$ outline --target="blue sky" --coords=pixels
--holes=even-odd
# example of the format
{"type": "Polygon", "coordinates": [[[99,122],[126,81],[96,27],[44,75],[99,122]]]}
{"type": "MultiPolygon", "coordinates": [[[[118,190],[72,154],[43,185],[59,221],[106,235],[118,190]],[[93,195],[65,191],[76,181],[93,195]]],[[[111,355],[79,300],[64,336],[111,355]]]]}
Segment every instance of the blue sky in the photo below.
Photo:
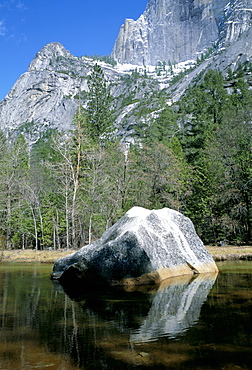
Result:
{"type": "Polygon", "coordinates": [[[26,71],[30,62],[38,51],[46,44],[50,42],[60,42],[75,56],[100,54],[103,55],[108,55],[111,51],[120,27],[126,18],[132,18],[136,20],[144,11],[148,0],[28,0],[0,0],[0,100],[3,99],[20,75],[26,71]]]}

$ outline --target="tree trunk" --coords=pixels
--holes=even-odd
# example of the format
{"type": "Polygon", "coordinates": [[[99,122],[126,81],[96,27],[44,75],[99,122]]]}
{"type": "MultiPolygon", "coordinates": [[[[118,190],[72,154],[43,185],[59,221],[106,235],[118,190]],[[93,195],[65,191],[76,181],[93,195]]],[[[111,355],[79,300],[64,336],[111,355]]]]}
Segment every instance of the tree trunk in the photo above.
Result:
{"type": "Polygon", "coordinates": [[[246,211],[247,225],[247,242],[250,242],[251,240],[252,235],[251,234],[251,217],[250,202],[249,195],[246,191],[245,196],[246,211]]]}
{"type": "Polygon", "coordinates": [[[37,224],[35,213],[33,208],[31,207],[30,206],[33,218],[34,228],[35,244],[35,248],[37,252],[38,250],[38,239],[37,224]]]}
{"type": "Polygon", "coordinates": [[[90,209],[89,224],[88,239],[88,240],[89,245],[92,241],[92,223],[93,213],[93,209],[94,208],[90,209]]]}
{"type": "Polygon", "coordinates": [[[6,225],[6,245],[7,249],[10,249],[11,247],[11,232],[10,227],[11,209],[11,197],[9,189],[8,188],[7,199],[7,208],[6,225]]]}
{"type": "Polygon", "coordinates": [[[76,224],[75,220],[76,214],[76,202],[78,186],[78,181],[77,179],[74,183],[74,188],[72,200],[72,210],[71,214],[72,228],[72,245],[75,250],[77,246],[76,229],[76,224]]]}

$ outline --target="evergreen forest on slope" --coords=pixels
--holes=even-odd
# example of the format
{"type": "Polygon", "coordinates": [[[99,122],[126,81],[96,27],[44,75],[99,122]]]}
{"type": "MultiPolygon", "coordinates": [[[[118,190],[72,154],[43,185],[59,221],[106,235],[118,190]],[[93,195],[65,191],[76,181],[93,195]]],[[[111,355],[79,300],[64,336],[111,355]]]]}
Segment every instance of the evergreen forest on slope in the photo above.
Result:
{"type": "MultiPolygon", "coordinates": [[[[190,217],[204,243],[215,244],[225,240],[233,244],[251,243],[252,198],[252,92],[242,76],[252,73],[251,63],[246,63],[234,72],[230,70],[225,79],[220,72],[210,70],[198,76],[179,102],[171,106],[165,105],[159,116],[154,114],[150,120],[141,119],[135,128],[132,145],[123,145],[114,133],[114,119],[112,100],[102,69],[96,64],[88,81],[88,103],[85,109],[80,104],[73,120],[71,133],[61,132],[51,128],[42,133],[38,141],[30,147],[22,134],[7,138],[2,131],[0,138],[0,240],[2,248],[31,248],[40,249],[79,248],[98,238],[129,209],[135,205],[153,209],[167,207],[175,209],[190,217]]],[[[29,135],[32,125],[27,124],[23,128],[29,135]]],[[[143,105],[142,115],[147,114],[143,105]]]]}

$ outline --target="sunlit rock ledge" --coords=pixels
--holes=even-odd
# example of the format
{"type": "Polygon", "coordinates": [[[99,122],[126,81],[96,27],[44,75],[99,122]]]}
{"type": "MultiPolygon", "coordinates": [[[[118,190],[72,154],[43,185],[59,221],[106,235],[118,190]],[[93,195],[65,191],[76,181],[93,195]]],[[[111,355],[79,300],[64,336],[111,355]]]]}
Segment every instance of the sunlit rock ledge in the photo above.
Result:
{"type": "Polygon", "coordinates": [[[198,236],[190,219],[178,212],[168,208],[157,210],[149,210],[139,207],[133,207],[116,223],[104,233],[100,239],[72,254],[55,262],[51,276],[53,280],[57,279],[63,284],[73,284],[80,283],[83,288],[92,285],[134,285],[159,283],[167,278],[184,275],[189,275],[218,271],[216,264],[198,236]]]}

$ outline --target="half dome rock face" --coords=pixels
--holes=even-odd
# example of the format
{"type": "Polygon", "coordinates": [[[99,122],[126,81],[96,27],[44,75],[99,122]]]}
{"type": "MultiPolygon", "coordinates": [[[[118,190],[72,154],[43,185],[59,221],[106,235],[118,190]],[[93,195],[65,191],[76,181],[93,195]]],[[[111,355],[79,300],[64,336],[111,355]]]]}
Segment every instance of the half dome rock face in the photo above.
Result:
{"type": "MultiPolygon", "coordinates": [[[[121,63],[126,63],[150,65],[156,65],[157,61],[173,62],[179,62],[197,58],[197,55],[211,46],[217,41],[219,34],[218,26],[216,21],[213,0],[149,0],[145,11],[136,22],[128,18],[121,28],[112,53],[113,58],[121,63]]],[[[225,0],[220,3],[228,3],[225,0]]]]}
{"type": "Polygon", "coordinates": [[[190,219],[178,212],[167,208],[156,210],[149,210],[139,207],[132,207],[120,220],[104,233],[101,238],[67,257],[57,260],[53,268],[52,279],[58,279],[63,283],[79,282],[85,287],[96,284],[121,285],[148,284],[158,283],[170,277],[184,275],[218,271],[216,264],[198,236],[190,219]]]}
{"type": "Polygon", "coordinates": [[[149,0],[146,9],[142,15],[135,21],[131,19],[126,19],[120,30],[112,52],[112,57],[120,63],[130,63],[140,65],[155,65],[159,62],[171,63],[180,62],[192,59],[196,60],[198,56],[204,53],[211,47],[215,45],[226,45],[237,40],[245,32],[251,27],[251,0],[236,0],[232,1],[226,0],[149,0]]]}

